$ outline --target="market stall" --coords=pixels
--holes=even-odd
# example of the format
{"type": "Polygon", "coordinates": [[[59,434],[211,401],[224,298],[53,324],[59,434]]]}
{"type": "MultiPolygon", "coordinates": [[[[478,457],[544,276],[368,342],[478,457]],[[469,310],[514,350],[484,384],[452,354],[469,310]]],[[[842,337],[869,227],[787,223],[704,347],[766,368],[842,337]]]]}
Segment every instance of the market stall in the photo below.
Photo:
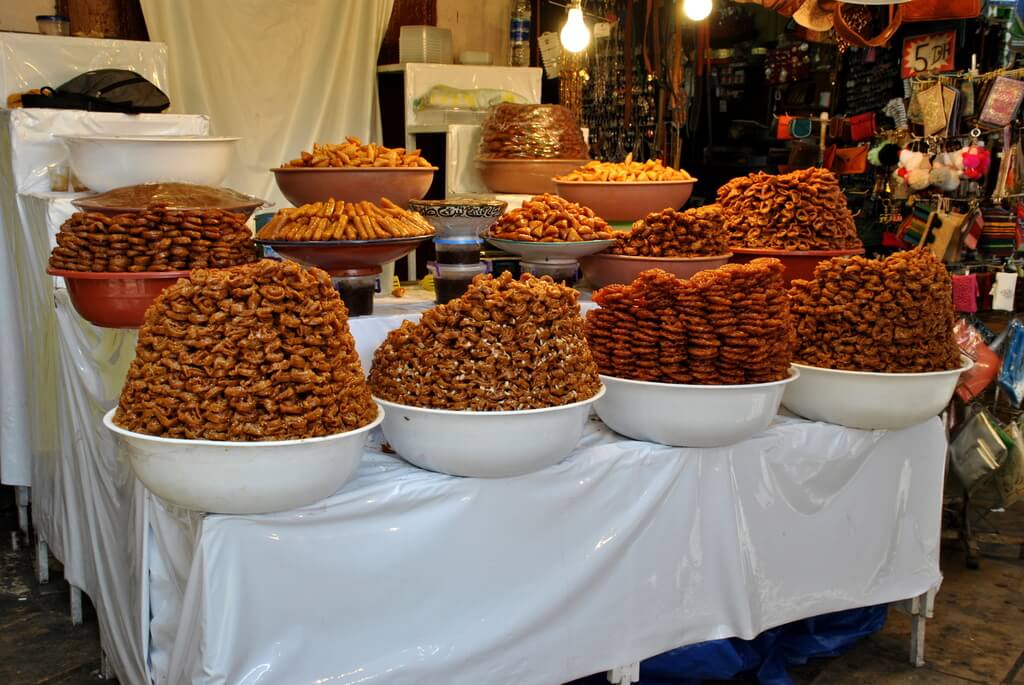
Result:
{"type": "MultiPolygon", "coordinates": [[[[10,113],[10,138],[45,119],[49,157],[22,173],[37,179],[68,156],[69,173],[87,181],[89,195],[16,187],[6,245],[16,275],[22,350],[3,359],[6,372],[25,359],[39,386],[25,422],[34,442],[35,521],[41,537],[65,563],[67,579],[93,598],[110,667],[126,683],[301,681],[561,682],[607,670],[616,682],[635,682],[637,662],[679,646],[730,637],[753,638],[770,627],[839,610],[913,600],[922,616],[936,587],[948,424],[939,417],[978,356],[956,336],[952,280],[937,251],[928,247],[869,257],[837,174],[819,167],[739,175],[713,189],[717,202],[686,207],[701,182],[681,167],[681,74],[674,83],[676,137],[647,142],[651,111],[635,121],[634,151],[590,160],[591,150],[609,151],[610,123],[589,143],[581,126],[581,101],[540,105],[535,71],[501,78],[532,86],[528,98],[430,82],[426,101],[472,97],[479,132],[453,125],[449,144],[459,156],[440,166],[421,149],[375,143],[373,105],[352,114],[352,131],[291,132],[271,148],[257,118],[223,117],[257,138],[213,137],[203,115],[137,114],[122,131],[123,114],[78,116],[30,108],[10,113]],[[404,284],[394,285],[387,265],[418,252],[426,257],[427,278],[413,265],[404,284]],[[292,203],[269,211],[261,198],[221,187],[229,177],[292,203]],[[471,192],[426,200],[440,175],[471,192]]],[[[158,29],[178,37],[188,13],[146,1],[158,29]]],[[[372,27],[357,47],[368,56],[382,31],[385,2],[358,16],[372,27]]],[[[210,71],[198,52],[174,59],[201,84],[210,71]]],[[[655,101],[650,79],[627,108],[655,101]]],[[[923,634],[916,623],[912,660],[921,663],[923,634]]],[[[184,89],[197,104],[207,95],[199,85],[184,89]]]]}

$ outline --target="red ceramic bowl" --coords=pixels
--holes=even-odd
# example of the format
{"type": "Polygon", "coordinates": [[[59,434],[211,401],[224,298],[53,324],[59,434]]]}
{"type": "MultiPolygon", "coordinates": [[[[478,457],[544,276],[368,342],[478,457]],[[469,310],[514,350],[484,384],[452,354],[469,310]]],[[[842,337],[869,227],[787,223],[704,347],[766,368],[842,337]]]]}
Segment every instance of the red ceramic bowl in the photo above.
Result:
{"type": "Polygon", "coordinates": [[[189,271],[143,272],[132,273],[112,272],[80,272],[48,268],[47,274],[64,278],[72,304],[80,316],[97,326],[123,329],[140,327],[144,321],[146,309],[163,290],[189,275],[189,271]]]}
{"type": "Polygon", "coordinates": [[[333,276],[366,275],[381,273],[381,265],[404,256],[415,249],[422,243],[432,239],[433,235],[409,237],[373,240],[333,241],[302,241],[256,240],[256,244],[268,246],[282,256],[306,266],[312,266],[322,269],[333,276]]]}
{"type": "Polygon", "coordinates": [[[800,279],[807,280],[813,279],[815,267],[822,261],[835,257],[846,257],[865,254],[864,248],[838,250],[796,251],[731,247],[733,255],[729,262],[739,264],[748,263],[758,258],[775,258],[780,260],[785,268],[783,278],[787,286],[794,280],[800,279]]]}
{"type": "Polygon", "coordinates": [[[721,267],[729,261],[730,255],[727,253],[722,255],[702,257],[656,257],[603,254],[581,257],[580,263],[584,276],[593,289],[597,289],[612,284],[630,284],[641,272],[651,269],[661,269],[679,278],[686,279],[701,271],[721,267]]]}
{"type": "Polygon", "coordinates": [[[405,208],[409,200],[423,198],[429,190],[437,167],[352,167],[348,168],[326,167],[271,168],[275,176],[276,183],[284,196],[295,206],[335,199],[350,202],[367,201],[377,204],[384,197],[405,208]]]}
{"type": "Polygon", "coordinates": [[[644,218],[647,214],[667,209],[679,209],[687,202],[691,195],[697,179],[676,181],[634,182],[583,182],[554,180],[559,196],[593,210],[595,214],[610,222],[629,222],[644,218]]]}

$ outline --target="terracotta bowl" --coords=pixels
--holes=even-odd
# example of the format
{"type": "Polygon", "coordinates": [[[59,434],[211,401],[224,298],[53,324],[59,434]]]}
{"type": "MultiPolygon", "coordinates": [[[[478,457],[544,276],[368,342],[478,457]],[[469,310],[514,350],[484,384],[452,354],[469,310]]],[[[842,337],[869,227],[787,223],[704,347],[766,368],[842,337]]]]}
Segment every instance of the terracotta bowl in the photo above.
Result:
{"type": "Polygon", "coordinates": [[[649,213],[658,211],[668,208],[679,209],[687,202],[691,195],[697,178],[684,181],[637,182],[580,182],[554,181],[559,195],[566,199],[592,209],[597,215],[610,222],[629,222],[641,219],[649,213]]]}
{"type": "Polygon", "coordinates": [[[722,255],[703,257],[680,258],[672,257],[642,257],[608,254],[599,254],[581,258],[580,262],[584,276],[592,288],[596,289],[612,284],[629,284],[643,271],[657,268],[681,278],[688,278],[701,271],[717,268],[726,264],[731,255],[727,253],[722,255]]]}
{"type": "Polygon", "coordinates": [[[326,167],[322,168],[271,168],[277,184],[283,195],[295,206],[333,199],[349,202],[367,201],[377,203],[384,197],[404,208],[410,200],[422,198],[429,190],[437,167],[371,167],[335,168],[326,167]]]}
{"type": "Polygon", "coordinates": [[[794,280],[798,279],[813,280],[815,267],[822,261],[839,256],[845,257],[864,254],[864,248],[837,250],[803,251],[789,251],[783,250],[731,247],[732,255],[730,262],[742,264],[751,262],[755,259],[768,257],[779,259],[785,267],[783,278],[787,286],[794,280]]]}
{"type": "Polygon", "coordinates": [[[269,247],[282,256],[304,265],[320,268],[333,276],[372,275],[381,273],[381,265],[404,256],[415,249],[422,243],[432,239],[433,235],[374,240],[338,241],[300,241],[256,240],[257,244],[269,247]]]}
{"type": "Polygon", "coordinates": [[[584,159],[489,159],[477,158],[477,166],[482,180],[492,192],[499,193],[536,195],[546,193],[556,193],[557,189],[553,177],[566,174],[589,161],[584,159]]]}
{"type": "Polygon", "coordinates": [[[113,272],[80,272],[48,268],[46,273],[64,278],[72,304],[81,317],[99,327],[126,329],[140,327],[144,321],[146,309],[163,290],[189,275],[190,271],[139,272],[135,273],[113,272]]]}

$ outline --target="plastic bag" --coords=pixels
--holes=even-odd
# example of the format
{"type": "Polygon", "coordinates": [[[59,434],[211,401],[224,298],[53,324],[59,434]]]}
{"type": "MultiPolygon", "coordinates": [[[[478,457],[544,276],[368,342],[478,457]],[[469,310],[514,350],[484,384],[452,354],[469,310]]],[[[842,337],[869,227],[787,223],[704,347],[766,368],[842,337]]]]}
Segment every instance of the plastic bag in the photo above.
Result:
{"type": "Polygon", "coordinates": [[[423,95],[414,99],[413,105],[416,110],[435,109],[454,109],[485,110],[495,105],[506,103],[526,103],[527,99],[518,94],[508,90],[488,89],[459,89],[443,85],[434,85],[423,95]]]}
{"type": "Polygon", "coordinates": [[[965,402],[969,401],[983,392],[996,377],[1000,366],[1000,358],[985,342],[982,333],[965,320],[961,319],[954,325],[954,334],[961,351],[974,361],[974,366],[960,377],[956,391],[957,395],[965,402]]]}
{"type": "Polygon", "coordinates": [[[1016,317],[1010,324],[1008,328],[1006,347],[998,376],[999,387],[1004,391],[1015,406],[1019,406],[1024,398],[1024,325],[1016,317]]]}
{"type": "Polygon", "coordinates": [[[479,157],[486,159],[589,159],[588,149],[575,116],[570,110],[558,105],[539,105],[501,104],[491,108],[482,127],[479,157]]]}

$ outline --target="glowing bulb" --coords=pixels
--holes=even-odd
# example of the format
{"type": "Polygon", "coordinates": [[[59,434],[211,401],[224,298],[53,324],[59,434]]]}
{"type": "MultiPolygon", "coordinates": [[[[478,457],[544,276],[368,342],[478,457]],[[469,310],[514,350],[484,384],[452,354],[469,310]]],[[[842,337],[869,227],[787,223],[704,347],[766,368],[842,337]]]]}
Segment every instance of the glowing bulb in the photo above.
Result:
{"type": "Polygon", "coordinates": [[[694,21],[701,21],[705,19],[710,15],[712,8],[712,0],[684,0],[683,5],[683,12],[688,18],[694,21]]]}
{"type": "Polygon", "coordinates": [[[590,41],[590,32],[584,21],[582,10],[578,7],[574,7],[568,10],[568,18],[560,33],[560,40],[562,45],[568,52],[575,53],[580,52],[586,48],[590,41]]]}

